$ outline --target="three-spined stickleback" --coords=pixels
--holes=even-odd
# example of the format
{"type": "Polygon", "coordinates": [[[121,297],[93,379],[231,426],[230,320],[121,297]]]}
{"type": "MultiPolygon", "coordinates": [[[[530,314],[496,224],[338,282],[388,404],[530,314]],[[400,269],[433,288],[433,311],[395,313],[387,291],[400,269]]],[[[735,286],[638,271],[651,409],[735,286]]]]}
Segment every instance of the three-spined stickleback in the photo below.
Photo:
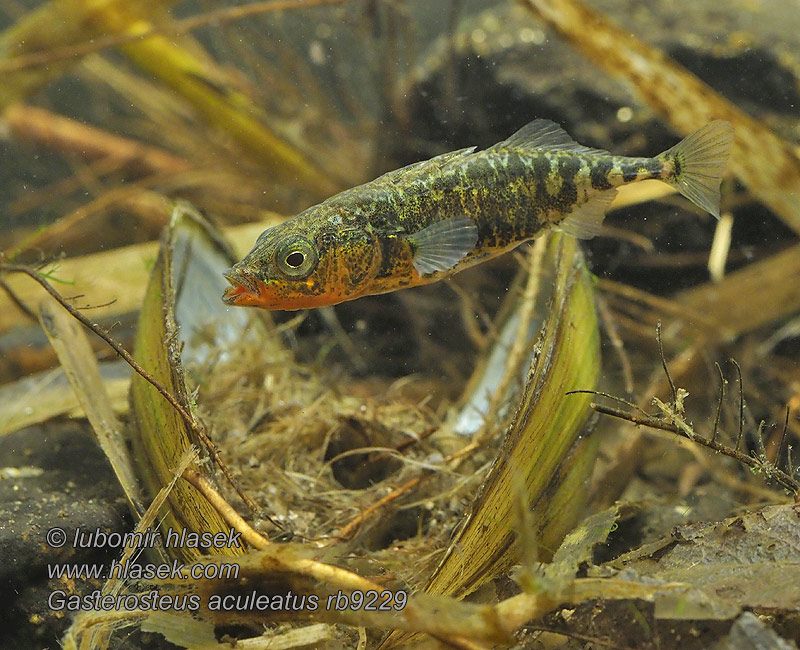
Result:
{"type": "Polygon", "coordinates": [[[586,239],[600,233],[603,218],[619,186],[647,179],[659,179],[677,188],[682,194],[703,209],[718,217],[721,182],[733,137],[733,128],[725,121],[713,121],[655,158],[622,157],[579,145],[555,123],[536,119],[502,142],[480,152],[468,147],[393,171],[367,183],[338,194],[261,234],[251,252],[224,274],[230,285],[222,297],[228,304],[287,310],[318,307],[434,282],[507,251],[551,228],[586,239]]]}

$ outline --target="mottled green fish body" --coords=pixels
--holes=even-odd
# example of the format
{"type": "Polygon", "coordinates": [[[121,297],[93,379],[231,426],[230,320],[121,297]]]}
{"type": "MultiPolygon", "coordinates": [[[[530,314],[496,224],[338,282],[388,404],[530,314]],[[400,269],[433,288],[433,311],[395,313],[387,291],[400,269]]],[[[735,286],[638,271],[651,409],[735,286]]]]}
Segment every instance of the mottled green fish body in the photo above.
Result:
{"type": "Polygon", "coordinates": [[[646,179],[658,179],[673,185],[699,206],[718,217],[719,187],[732,139],[732,129],[726,121],[713,122],[655,158],[626,158],[576,144],[556,123],[537,119],[504,141],[486,150],[463,149],[413,164],[336,195],[262,234],[252,251],[225,275],[232,284],[223,298],[229,303],[277,309],[294,309],[319,306],[432,282],[506,251],[552,227],[584,239],[599,234],[605,212],[620,186],[646,179]]]}

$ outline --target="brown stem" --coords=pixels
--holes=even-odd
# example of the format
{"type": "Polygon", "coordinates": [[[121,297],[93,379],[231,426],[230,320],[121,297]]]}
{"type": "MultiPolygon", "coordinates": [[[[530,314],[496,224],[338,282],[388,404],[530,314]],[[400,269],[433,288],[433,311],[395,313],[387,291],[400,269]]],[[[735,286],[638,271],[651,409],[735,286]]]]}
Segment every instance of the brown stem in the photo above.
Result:
{"type": "Polygon", "coordinates": [[[86,160],[107,159],[117,161],[122,165],[141,172],[171,175],[186,171],[190,168],[190,163],[184,159],[157,148],[126,138],[120,137],[46,110],[27,105],[13,104],[5,110],[3,117],[16,137],[44,144],[59,153],[78,154],[86,160]]]}
{"type": "Polygon", "coordinates": [[[591,402],[590,407],[596,412],[625,420],[634,424],[644,426],[674,433],[731,458],[752,469],[766,472],[768,476],[793,493],[797,499],[800,495],[800,483],[791,476],[775,467],[766,468],[765,463],[757,458],[744,454],[735,449],[719,443],[714,440],[698,435],[689,427],[663,421],[663,420],[647,416],[641,416],[618,409],[591,402]]]}
{"type": "Polygon", "coordinates": [[[270,544],[269,540],[254,529],[236,512],[214,488],[206,478],[191,470],[186,469],[181,476],[196,488],[209,502],[225,521],[228,525],[240,532],[247,543],[254,548],[263,549],[270,544]]]}

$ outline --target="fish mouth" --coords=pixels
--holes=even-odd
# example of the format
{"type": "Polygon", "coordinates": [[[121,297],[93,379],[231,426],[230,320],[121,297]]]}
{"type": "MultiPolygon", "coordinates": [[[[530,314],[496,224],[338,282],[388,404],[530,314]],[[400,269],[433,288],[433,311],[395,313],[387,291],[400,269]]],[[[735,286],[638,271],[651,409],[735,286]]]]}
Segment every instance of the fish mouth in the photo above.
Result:
{"type": "Polygon", "coordinates": [[[232,285],[225,289],[221,299],[227,304],[246,306],[258,304],[261,298],[261,294],[258,281],[249,273],[237,267],[232,267],[221,274],[232,285]]]}
{"type": "Polygon", "coordinates": [[[336,304],[345,300],[351,299],[356,296],[345,296],[341,292],[333,291],[318,294],[309,290],[303,291],[298,288],[294,291],[284,292],[272,282],[266,282],[258,277],[254,272],[235,266],[221,274],[232,284],[222,294],[222,299],[226,304],[243,307],[256,307],[268,310],[278,310],[291,311],[314,308],[336,304]]]}

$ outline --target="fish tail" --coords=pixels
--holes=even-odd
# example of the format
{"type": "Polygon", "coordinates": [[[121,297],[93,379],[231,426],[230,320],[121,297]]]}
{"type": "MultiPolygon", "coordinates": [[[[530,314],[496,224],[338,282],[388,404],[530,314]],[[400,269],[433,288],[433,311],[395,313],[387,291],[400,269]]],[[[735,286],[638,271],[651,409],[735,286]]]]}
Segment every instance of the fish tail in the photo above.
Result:
{"type": "Polygon", "coordinates": [[[673,172],[663,180],[675,188],[695,205],[712,214],[719,220],[719,187],[727,165],[733,138],[733,128],[730,123],[723,120],[714,120],[685,138],[673,147],[660,155],[657,159],[672,163],[673,172]]]}
{"type": "Polygon", "coordinates": [[[729,157],[734,131],[730,123],[723,120],[715,120],[688,136],[676,145],[658,156],[659,160],[672,163],[673,172],[663,179],[696,205],[719,219],[720,185],[729,157]]]}

